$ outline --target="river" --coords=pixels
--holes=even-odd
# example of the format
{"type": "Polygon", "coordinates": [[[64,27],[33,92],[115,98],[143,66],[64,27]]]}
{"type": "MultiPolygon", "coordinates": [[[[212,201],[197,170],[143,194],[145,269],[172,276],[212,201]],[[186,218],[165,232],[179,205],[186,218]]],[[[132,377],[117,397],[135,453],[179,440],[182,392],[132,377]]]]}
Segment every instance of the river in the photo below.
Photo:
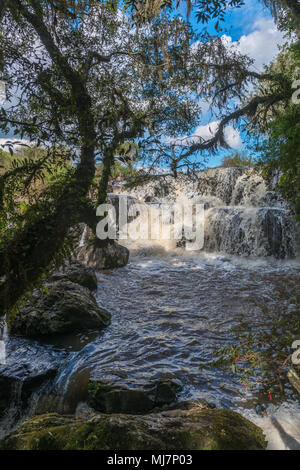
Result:
{"type": "MultiPolygon", "coordinates": [[[[270,396],[263,396],[244,386],[230,368],[209,367],[216,358],[216,348],[234,343],[232,328],[239,324],[241,318],[249,322],[254,329],[268,328],[279,315],[294,308],[295,294],[299,293],[300,259],[276,259],[267,254],[274,252],[280,258],[287,258],[293,253],[294,233],[290,215],[276,198],[271,208],[260,210],[266,203],[266,196],[274,198],[275,192],[268,191],[261,177],[243,170],[234,171],[216,170],[208,172],[209,201],[215,203],[216,196],[224,198],[217,206],[217,224],[209,225],[209,240],[215,240],[213,245],[222,251],[220,234],[226,233],[226,248],[231,254],[207,252],[190,252],[161,243],[138,247],[136,243],[130,246],[131,255],[129,265],[118,270],[98,272],[97,302],[112,313],[112,324],[100,333],[96,331],[47,340],[40,342],[4,335],[7,357],[5,368],[8,375],[19,376],[50,373],[49,378],[23,405],[22,384],[16,389],[9,408],[0,424],[0,435],[6,434],[28,415],[52,411],[73,413],[79,410],[86,398],[89,377],[113,381],[133,387],[142,386],[154,380],[164,378],[177,380],[183,387],[179,397],[179,401],[202,399],[220,408],[234,409],[263,428],[269,443],[268,449],[300,449],[300,404],[296,393],[287,382],[284,401],[279,401],[270,396]],[[227,201],[236,203],[242,189],[245,203],[237,208],[227,201]],[[249,199],[255,205],[255,215],[248,216],[249,199]],[[227,216],[219,209],[221,202],[226,205],[227,216]]],[[[157,191],[151,187],[137,196],[141,199],[153,198],[157,191]]],[[[216,221],[216,214],[208,211],[208,219],[216,221]]],[[[193,187],[190,192],[199,194],[199,189],[193,187]]]]}

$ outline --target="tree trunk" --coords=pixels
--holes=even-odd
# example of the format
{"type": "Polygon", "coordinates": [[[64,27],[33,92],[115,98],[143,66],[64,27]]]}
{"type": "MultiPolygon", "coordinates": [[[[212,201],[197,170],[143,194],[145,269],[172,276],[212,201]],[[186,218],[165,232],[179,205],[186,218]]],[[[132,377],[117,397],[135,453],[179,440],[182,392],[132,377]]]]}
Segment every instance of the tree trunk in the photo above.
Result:
{"type": "MultiPolygon", "coordinates": [[[[67,59],[63,56],[54,42],[51,35],[47,29],[39,12],[33,10],[29,11],[21,2],[17,1],[18,12],[32,25],[51,58],[63,75],[70,86],[74,107],[74,111],[79,124],[78,129],[82,144],[81,149],[80,161],[69,184],[65,188],[62,194],[53,206],[48,207],[44,204],[37,206],[37,216],[34,221],[28,222],[22,230],[18,231],[13,239],[0,249],[0,279],[2,276],[2,283],[0,287],[0,315],[11,309],[15,304],[39,279],[54,259],[57,252],[62,246],[70,227],[78,223],[86,204],[86,195],[92,182],[95,172],[95,162],[94,157],[96,136],[91,99],[79,73],[70,66],[67,59]]],[[[12,15],[15,13],[13,8],[9,5],[12,15]]]]}

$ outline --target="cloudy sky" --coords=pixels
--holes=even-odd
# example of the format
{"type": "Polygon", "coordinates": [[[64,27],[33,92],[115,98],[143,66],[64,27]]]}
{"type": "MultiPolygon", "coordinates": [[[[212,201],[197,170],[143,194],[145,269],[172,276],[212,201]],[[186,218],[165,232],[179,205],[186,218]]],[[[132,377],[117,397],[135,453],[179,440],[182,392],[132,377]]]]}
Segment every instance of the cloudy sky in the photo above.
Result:
{"type": "MultiPolygon", "coordinates": [[[[245,0],[246,5],[239,9],[234,9],[226,14],[224,28],[224,39],[230,44],[234,44],[244,54],[248,55],[255,60],[254,66],[256,71],[261,71],[264,65],[269,63],[276,55],[278,51],[278,45],[283,44],[284,40],[282,33],[278,31],[271,16],[261,2],[257,0],[245,0]]],[[[208,113],[203,116],[203,124],[195,130],[194,136],[201,136],[205,138],[209,138],[214,129],[218,126],[216,121],[211,122],[211,117],[208,113]]],[[[232,126],[228,126],[226,133],[228,143],[235,149],[242,148],[243,144],[241,136],[232,126]]],[[[225,151],[220,151],[218,155],[209,159],[209,166],[218,166],[225,151]]],[[[213,35],[215,32],[214,26],[215,20],[208,25],[209,30],[213,35]]],[[[0,138],[5,136],[0,134],[0,138]]]]}
{"type": "MultiPolygon", "coordinates": [[[[224,39],[229,45],[232,44],[240,50],[242,54],[246,54],[255,60],[253,67],[257,72],[262,71],[264,66],[274,59],[278,52],[278,46],[283,44],[285,40],[282,33],[277,28],[270,14],[260,1],[256,0],[245,0],[245,6],[239,9],[234,9],[225,16],[224,31],[223,35],[224,39]]],[[[197,136],[201,136],[205,139],[209,138],[217,127],[218,122],[211,120],[211,115],[207,112],[203,117],[203,125],[199,126],[191,137],[191,141],[196,140],[197,136]]],[[[231,126],[228,126],[225,133],[228,144],[234,149],[243,149],[243,141],[238,131],[231,126]]],[[[215,156],[209,159],[208,166],[212,167],[217,166],[221,163],[222,158],[228,151],[221,151],[215,156]]],[[[209,25],[208,29],[211,34],[215,34],[214,25],[216,21],[212,21],[209,25]]]]}

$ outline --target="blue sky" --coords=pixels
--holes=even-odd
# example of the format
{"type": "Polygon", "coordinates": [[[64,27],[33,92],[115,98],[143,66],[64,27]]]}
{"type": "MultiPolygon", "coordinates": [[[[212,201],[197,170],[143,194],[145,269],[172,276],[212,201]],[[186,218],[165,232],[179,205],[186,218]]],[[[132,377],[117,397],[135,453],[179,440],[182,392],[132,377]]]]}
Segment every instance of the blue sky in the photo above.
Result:
{"type": "MultiPolygon", "coordinates": [[[[241,36],[251,33],[253,25],[258,18],[270,18],[270,16],[266,9],[260,1],[254,0],[246,0],[245,5],[238,9],[234,8],[226,14],[224,26],[234,41],[239,40],[241,36]]],[[[215,21],[211,21],[209,27],[209,32],[213,33],[215,21]]]]}
{"type": "MultiPolygon", "coordinates": [[[[282,44],[284,40],[282,33],[278,31],[269,12],[263,5],[263,3],[257,0],[245,0],[245,5],[239,9],[233,9],[226,14],[223,28],[224,30],[223,34],[227,36],[227,41],[235,43],[242,53],[251,56],[255,61],[254,68],[258,71],[262,70],[264,64],[268,63],[276,56],[278,49],[277,44],[282,44]]],[[[237,135],[236,131],[232,127],[228,129],[228,142],[233,144],[234,148],[239,149],[243,149],[242,140],[242,136],[237,135]]],[[[210,113],[203,113],[203,120],[201,128],[195,130],[195,135],[207,135],[208,126],[215,127],[210,125],[215,118],[212,118],[210,113]]],[[[223,156],[228,153],[228,150],[220,150],[217,155],[210,157],[207,166],[213,167],[219,165],[223,156]]],[[[211,34],[215,34],[215,20],[209,23],[208,30],[211,34]]],[[[191,20],[194,26],[197,27],[195,16],[191,16],[191,20]]],[[[0,144],[3,136],[0,131],[0,144]]]]}
{"type": "MultiPolygon", "coordinates": [[[[245,0],[245,5],[238,9],[232,9],[226,14],[223,26],[223,32],[219,35],[226,35],[229,42],[235,43],[242,53],[250,56],[255,62],[253,67],[257,71],[262,71],[264,65],[270,63],[270,61],[276,57],[278,50],[278,45],[283,44],[285,40],[282,33],[278,31],[272,17],[261,1],[255,0],[245,0]]],[[[208,168],[220,165],[223,156],[227,154],[231,150],[221,150],[215,155],[210,157],[207,163],[208,168]]],[[[236,149],[245,149],[242,143],[243,139],[243,134],[238,140],[233,128],[227,132],[233,134],[236,149]]],[[[203,125],[209,125],[212,119],[211,114],[207,113],[203,115],[203,125]]],[[[215,19],[208,24],[208,31],[212,34],[216,34],[215,27],[215,19]]],[[[206,135],[206,130],[203,126],[199,131],[195,130],[195,135],[206,135]]],[[[197,27],[197,22],[194,16],[191,20],[194,26],[197,27]]]]}

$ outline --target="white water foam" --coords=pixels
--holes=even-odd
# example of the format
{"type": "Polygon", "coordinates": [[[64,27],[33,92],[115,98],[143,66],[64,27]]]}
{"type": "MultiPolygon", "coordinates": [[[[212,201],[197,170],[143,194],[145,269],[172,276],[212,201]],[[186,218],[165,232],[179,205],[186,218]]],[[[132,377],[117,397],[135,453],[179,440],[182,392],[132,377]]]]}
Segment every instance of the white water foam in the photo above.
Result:
{"type": "Polygon", "coordinates": [[[300,450],[300,404],[295,402],[285,402],[278,407],[272,406],[269,407],[265,416],[261,417],[253,410],[238,409],[237,411],[245,417],[260,427],[263,431],[268,442],[267,450],[300,450]]]}

